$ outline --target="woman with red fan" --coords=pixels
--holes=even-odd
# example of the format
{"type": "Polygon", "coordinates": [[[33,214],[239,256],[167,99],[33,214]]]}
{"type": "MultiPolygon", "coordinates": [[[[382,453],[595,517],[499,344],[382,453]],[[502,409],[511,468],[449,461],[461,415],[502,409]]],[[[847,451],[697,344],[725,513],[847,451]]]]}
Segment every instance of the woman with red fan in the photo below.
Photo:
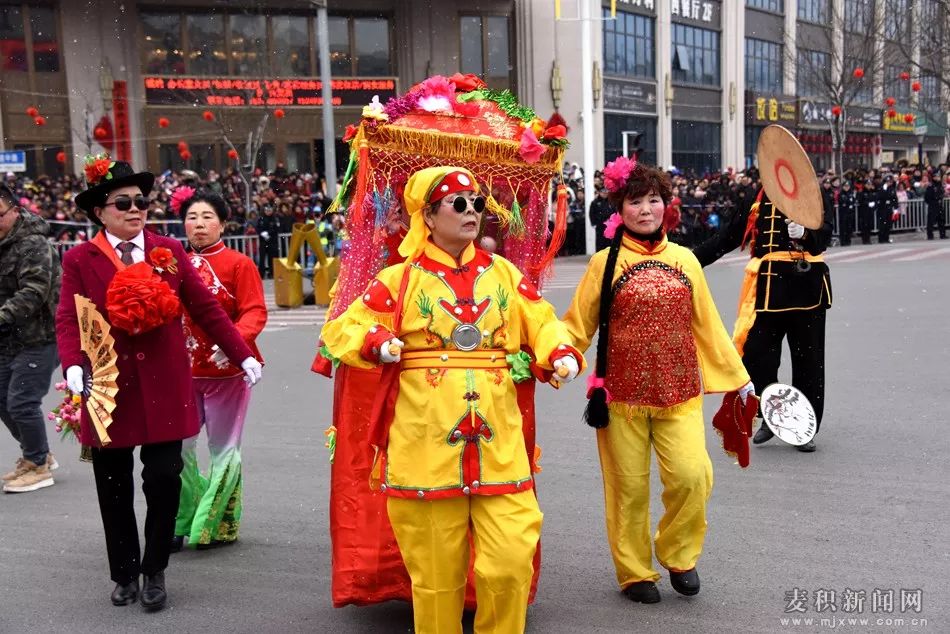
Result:
{"type": "MultiPolygon", "coordinates": [[[[189,547],[199,549],[235,543],[238,536],[242,507],[241,436],[250,398],[250,388],[245,381],[242,369],[231,362],[190,314],[185,314],[186,344],[190,353],[199,418],[207,433],[211,463],[207,479],[200,474],[197,461],[197,436],[184,441],[182,485],[173,550],[180,550],[187,536],[189,547]]],[[[246,256],[226,247],[221,240],[222,231],[229,214],[227,203],[220,195],[181,187],[173,194],[171,204],[182,218],[191,249],[190,260],[208,289],[226,312],[258,361],[263,361],[254,341],[266,325],[267,313],[261,280],[254,262],[246,256]]]]}
{"type": "Polygon", "coordinates": [[[634,602],[655,603],[661,599],[655,582],[661,577],[653,565],[653,546],[660,564],[668,569],[674,590],[688,596],[700,591],[696,564],[702,550],[706,527],[705,506],[712,487],[712,466],[706,450],[702,407],[703,393],[740,391],[743,403],[754,388],[720,319],[700,266],[689,250],[668,241],[663,219],[673,194],[667,174],[622,156],[605,167],[605,183],[615,209],[620,209],[606,222],[610,247],[593,255],[565,318],[577,347],[585,351],[598,331],[596,370],[589,376],[586,422],[596,430],[605,490],[607,531],[619,584],[625,596],[634,602]],[[651,446],[656,453],[664,489],[665,512],[654,540],[650,534],[650,464],[651,446]]]}
{"type": "Polygon", "coordinates": [[[139,599],[139,574],[144,574],[141,602],[149,611],[164,608],[167,599],[164,572],[168,562],[179,499],[182,439],[197,435],[199,428],[190,367],[180,315],[183,306],[235,363],[239,364],[253,385],[261,376],[261,366],[227,315],[199,277],[178,241],[145,231],[146,211],[155,176],[146,172],[136,173],[129,164],[99,156],[87,158],[86,173],[88,188],[77,196],[76,204],[104,229],[91,241],[71,249],[64,257],[61,298],[56,317],[58,348],[68,386],[75,393],[84,393],[90,373],[89,360],[82,350],[75,295],[89,299],[111,324],[118,369],[116,404],[106,440],[97,433],[84,406],[79,440],[91,448],[98,499],[103,521],[112,580],[117,584],[110,597],[113,605],[126,605],[139,599]],[[140,548],[134,509],[133,448],[141,445],[142,476],[147,508],[144,556],[140,548]]]}

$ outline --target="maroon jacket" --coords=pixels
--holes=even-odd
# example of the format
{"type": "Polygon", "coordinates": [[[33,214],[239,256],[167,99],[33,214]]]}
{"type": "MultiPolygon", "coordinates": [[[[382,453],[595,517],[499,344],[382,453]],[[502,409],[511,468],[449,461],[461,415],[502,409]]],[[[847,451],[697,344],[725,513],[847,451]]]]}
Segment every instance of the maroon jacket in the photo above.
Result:
{"type": "MultiPolygon", "coordinates": [[[[117,355],[119,393],[112,423],[108,429],[113,449],[178,440],[196,435],[199,431],[199,421],[193,394],[191,365],[185,343],[181,318],[134,337],[116,328],[111,329],[117,355]]],[[[83,366],[88,373],[89,361],[80,348],[80,339],[74,295],[79,294],[91,300],[107,320],[106,295],[108,286],[116,272],[115,264],[93,243],[89,242],[69,250],[64,256],[61,297],[56,316],[56,331],[60,358],[64,370],[73,365],[83,366]]],[[[227,315],[199,277],[179,241],[145,231],[145,254],[160,246],[171,249],[177,262],[177,275],[165,271],[161,276],[179,297],[185,309],[237,366],[252,353],[227,315]]],[[[84,406],[82,416],[80,440],[84,445],[101,446],[84,406]]]]}

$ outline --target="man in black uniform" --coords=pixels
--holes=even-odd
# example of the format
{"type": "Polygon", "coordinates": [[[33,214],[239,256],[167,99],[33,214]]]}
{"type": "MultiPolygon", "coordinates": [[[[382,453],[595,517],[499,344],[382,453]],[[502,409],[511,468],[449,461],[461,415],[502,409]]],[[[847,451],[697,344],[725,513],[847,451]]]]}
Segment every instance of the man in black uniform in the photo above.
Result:
{"type": "MultiPolygon", "coordinates": [[[[817,428],[821,425],[824,400],[824,359],[826,310],[832,303],[830,275],[822,256],[832,237],[833,216],[825,208],[822,228],[813,231],[793,222],[772,205],[763,192],[757,211],[754,205],[739,208],[722,230],[692,250],[704,268],[740,245],[753,214],[752,258],[760,259],[757,272],[747,273],[750,293],[754,293],[754,305],[750,300],[747,311],[741,310],[733,338],[742,356],[743,362],[758,392],[777,381],[781,359],[782,342],[787,336],[792,362],[792,385],[801,390],[811,403],[815,411],[817,428]]],[[[756,444],[764,443],[774,436],[764,421],[752,440],[756,444]]],[[[816,451],[813,440],[796,448],[804,452],[816,451]]]]}
{"type": "Polygon", "coordinates": [[[610,242],[603,234],[605,224],[608,218],[615,212],[607,196],[608,191],[605,187],[601,186],[595,199],[591,202],[589,210],[589,221],[595,232],[595,242],[597,252],[610,246],[610,242]]]}
{"type": "Polygon", "coordinates": [[[847,246],[851,244],[851,240],[854,230],[855,216],[857,208],[857,203],[850,179],[844,177],[838,197],[838,231],[841,246],[847,246]]]}
{"type": "Polygon", "coordinates": [[[934,227],[938,229],[940,239],[947,239],[943,208],[944,189],[939,177],[939,173],[931,173],[926,176],[927,185],[923,195],[927,206],[927,218],[926,231],[928,240],[934,240],[934,227]]]}
{"type": "MultiPolygon", "coordinates": [[[[892,176],[888,175],[883,186],[879,187],[880,195],[880,203],[877,208],[878,234],[879,243],[885,244],[890,242],[890,231],[893,220],[893,215],[898,209],[898,202],[896,185],[892,176]]],[[[878,181],[874,184],[878,187],[878,181]]]]}
{"type": "Polygon", "coordinates": [[[869,179],[864,184],[862,190],[858,192],[857,200],[858,202],[859,230],[861,234],[862,244],[871,244],[871,235],[874,225],[874,218],[881,201],[880,194],[874,181],[869,179]]]}

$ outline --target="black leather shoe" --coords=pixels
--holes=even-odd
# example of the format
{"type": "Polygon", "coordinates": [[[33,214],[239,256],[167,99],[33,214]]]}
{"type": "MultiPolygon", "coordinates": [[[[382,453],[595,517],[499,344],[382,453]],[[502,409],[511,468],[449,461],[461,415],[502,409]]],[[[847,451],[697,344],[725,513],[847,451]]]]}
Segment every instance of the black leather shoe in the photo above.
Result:
{"type": "Polygon", "coordinates": [[[651,604],[660,602],[661,598],[660,594],[656,585],[653,581],[642,581],[633,583],[626,587],[622,592],[629,600],[640,603],[651,604]]]}
{"type": "Polygon", "coordinates": [[[763,420],[760,427],[753,436],[753,444],[761,444],[771,440],[775,435],[763,420]]]}
{"type": "Polygon", "coordinates": [[[801,452],[816,452],[816,445],[813,439],[808,441],[808,442],[802,445],[796,446],[796,449],[801,452]]]}
{"type": "Polygon", "coordinates": [[[165,588],[165,581],[164,572],[159,572],[152,576],[144,576],[144,583],[141,596],[142,605],[149,611],[156,611],[161,610],[165,606],[167,599],[167,594],[165,588]]]}
{"type": "Polygon", "coordinates": [[[184,536],[175,535],[172,539],[170,550],[171,553],[177,553],[181,551],[184,545],[184,536]]]}
{"type": "Polygon", "coordinates": [[[694,567],[693,569],[683,572],[678,572],[670,571],[670,581],[673,588],[682,595],[691,596],[698,594],[700,590],[700,581],[698,573],[694,567]]]}
{"type": "Polygon", "coordinates": [[[117,583],[110,597],[112,603],[116,606],[124,606],[133,603],[138,599],[139,591],[139,584],[137,578],[128,584],[123,584],[117,583]]]}

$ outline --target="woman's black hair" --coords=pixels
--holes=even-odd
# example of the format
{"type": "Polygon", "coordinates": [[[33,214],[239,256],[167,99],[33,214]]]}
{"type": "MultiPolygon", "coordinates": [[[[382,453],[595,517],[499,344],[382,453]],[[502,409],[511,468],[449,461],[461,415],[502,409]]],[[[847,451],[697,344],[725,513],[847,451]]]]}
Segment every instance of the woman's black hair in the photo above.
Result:
{"type": "MultiPolygon", "coordinates": [[[[603,379],[606,375],[609,338],[610,315],[613,298],[613,278],[624,233],[623,227],[619,227],[611,242],[601,284],[599,310],[598,341],[594,376],[599,379],[603,379]]],[[[607,393],[605,387],[594,387],[591,392],[583,418],[589,426],[596,428],[603,428],[607,426],[609,421],[609,414],[607,402],[607,393]]]]}
{"type": "Polygon", "coordinates": [[[229,208],[222,196],[212,191],[199,189],[188,199],[181,204],[180,211],[181,220],[184,220],[189,208],[194,204],[200,202],[204,202],[213,208],[222,223],[226,222],[230,214],[229,208]]]}

